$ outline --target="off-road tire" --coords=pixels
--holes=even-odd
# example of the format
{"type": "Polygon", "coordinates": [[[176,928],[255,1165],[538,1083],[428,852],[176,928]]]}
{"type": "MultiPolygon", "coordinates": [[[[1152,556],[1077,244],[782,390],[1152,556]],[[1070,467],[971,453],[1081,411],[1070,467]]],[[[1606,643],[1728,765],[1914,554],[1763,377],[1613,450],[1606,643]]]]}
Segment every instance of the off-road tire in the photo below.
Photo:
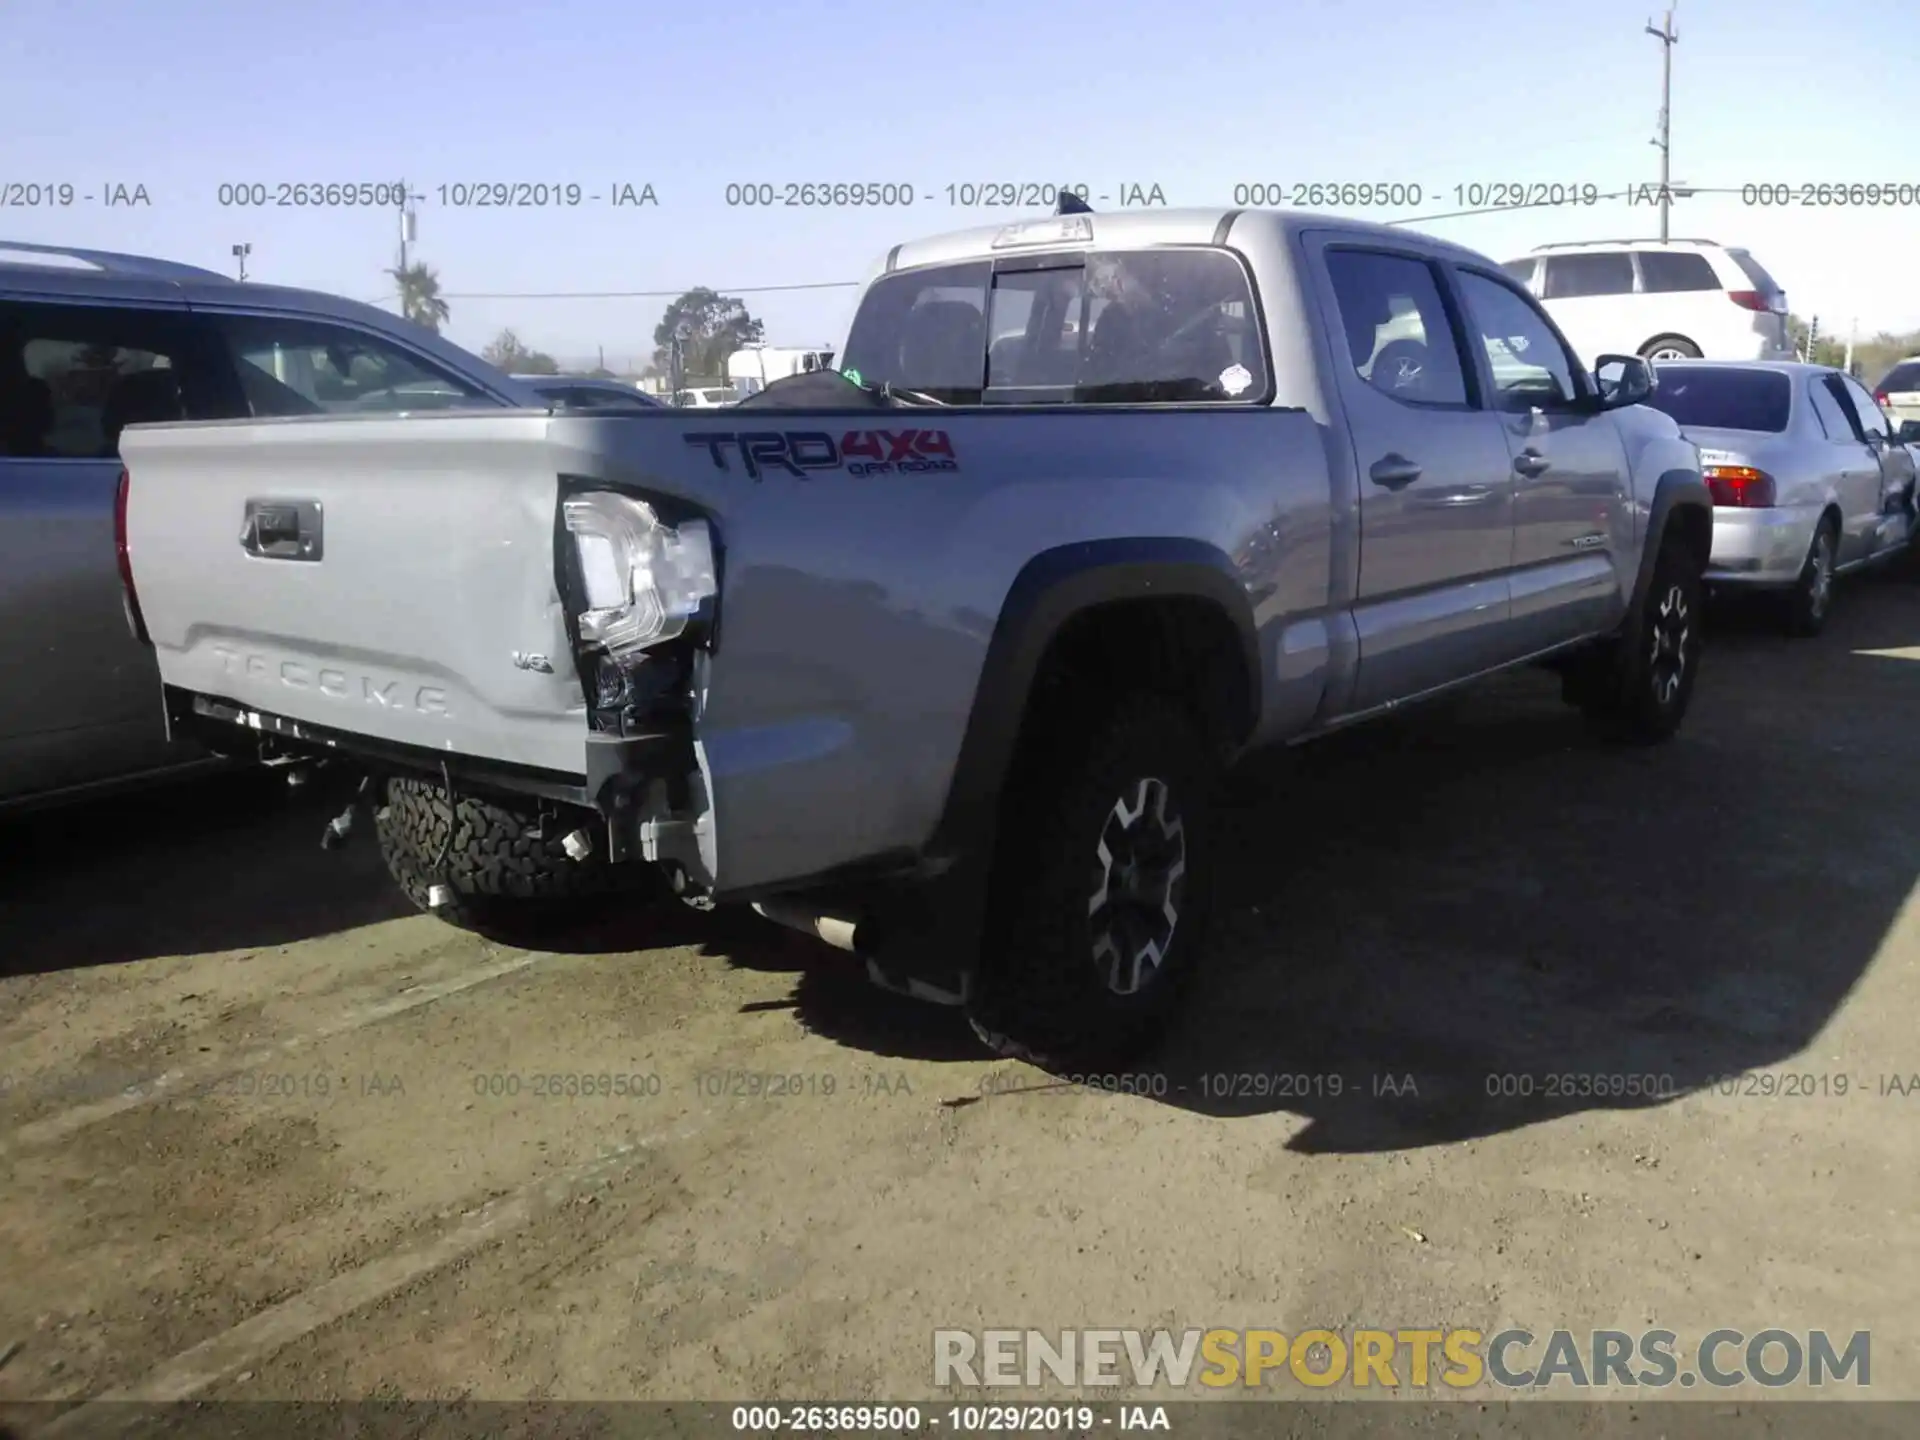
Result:
{"type": "Polygon", "coordinates": [[[1701,565],[1680,536],[1670,534],[1663,540],[1641,611],[1630,622],[1631,630],[1598,655],[1580,708],[1603,737],[1616,743],[1646,745],[1665,741],[1678,731],[1688,708],[1703,652],[1705,611],[1701,565]],[[1676,652],[1680,661],[1676,671],[1671,662],[1676,652]]]}
{"type": "Polygon", "coordinates": [[[1838,527],[1829,516],[1820,522],[1795,585],[1781,597],[1784,625],[1790,635],[1806,638],[1817,636],[1824,628],[1832,609],[1834,574],[1838,551],[1838,527]]]}
{"type": "MultiPolygon", "coordinates": [[[[1023,738],[1023,756],[1009,782],[990,894],[986,947],[966,1011],[974,1031],[992,1051],[1055,1070],[1122,1066],[1156,1041],[1177,1011],[1205,952],[1214,900],[1214,795],[1218,762],[1202,731],[1181,707],[1167,699],[1135,694],[1097,714],[1077,716],[1072,729],[1023,738]],[[1112,955],[1147,951],[1124,942],[1098,960],[1100,938],[1122,935],[1115,909],[1092,905],[1101,893],[1124,894],[1119,853],[1131,850],[1143,873],[1179,874],[1162,892],[1178,917],[1160,938],[1164,956],[1131,993],[1117,993],[1108,977],[1132,968],[1112,955]],[[1168,835],[1167,817],[1177,817],[1177,843],[1168,835]]],[[[1125,906],[1133,917],[1164,916],[1154,897],[1125,906]]]]}
{"type": "Polygon", "coordinates": [[[464,794],[450,807],[446,787],[429,780],[395,776],[386,781],[374,804],[374,830],[388,871],[412,904],[464,930],[518,942],[566,920],[569,903],[610,894],[630,867],[613,867],[597,854],[576,863],[560,845],[565,828],[551,823],[542,834],[535,815],[464,794]],[[452,888],[453,900],[437,908],[429,905],[429,888],[441,882],[452,888]]]}

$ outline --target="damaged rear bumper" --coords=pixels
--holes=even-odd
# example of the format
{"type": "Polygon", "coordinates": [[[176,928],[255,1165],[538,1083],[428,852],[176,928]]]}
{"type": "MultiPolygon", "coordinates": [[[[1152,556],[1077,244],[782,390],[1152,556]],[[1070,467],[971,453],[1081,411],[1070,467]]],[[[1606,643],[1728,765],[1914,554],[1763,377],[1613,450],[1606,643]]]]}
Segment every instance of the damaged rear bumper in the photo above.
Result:
{"type": "Polygon", "coordinates": [[[458,790],[503,800],[589,813],[600,820],[609,860],[659,863],[700,894],[715,888],[712,810],[690,725],[670,721],[636,734],[583,733],[583,773],[568,773],[393,742],[259,710],[228,699],[166,686],[166,719],[171,736],[193,739],[221,755],[276,764],[305,762],[336,764],[369,772],[400,773],[444,780],[458,790]]]}

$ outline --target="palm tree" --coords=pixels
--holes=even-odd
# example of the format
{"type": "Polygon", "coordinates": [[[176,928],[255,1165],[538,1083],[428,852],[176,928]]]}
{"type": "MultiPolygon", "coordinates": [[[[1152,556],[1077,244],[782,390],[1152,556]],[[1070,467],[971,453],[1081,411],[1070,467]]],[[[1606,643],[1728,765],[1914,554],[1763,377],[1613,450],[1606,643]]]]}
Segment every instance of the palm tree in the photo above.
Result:
{"type": "Polygon", "coordinates": [[[399,288],[402,313],[405,317],[437,332],[441,324],[450,317],[450,307],[440,294],[440,283],[436,272],[422,261],[398,266],[386,272],[399,288]]]}

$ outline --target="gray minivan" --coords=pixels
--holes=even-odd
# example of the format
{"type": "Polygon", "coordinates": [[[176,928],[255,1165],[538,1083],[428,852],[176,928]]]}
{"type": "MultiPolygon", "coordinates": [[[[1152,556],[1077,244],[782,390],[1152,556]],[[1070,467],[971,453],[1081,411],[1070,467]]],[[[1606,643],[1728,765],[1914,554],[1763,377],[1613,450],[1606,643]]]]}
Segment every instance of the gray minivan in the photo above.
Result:
{"type": "Polygon", "coordinates": [[[201,752],[166,740],[153,651],[136,641],[123,601],[116,518],[121,472],[118,437],[126,424],[175,419],[260,417],[334,411],[410,411],[424,408],[547,407],[542,397],[431,331],[371,306],[324,294],[237,281],[210,270],[135,256],[0,241],[0,809],[57,800],[173,774],[210,762],[201,752]]]}

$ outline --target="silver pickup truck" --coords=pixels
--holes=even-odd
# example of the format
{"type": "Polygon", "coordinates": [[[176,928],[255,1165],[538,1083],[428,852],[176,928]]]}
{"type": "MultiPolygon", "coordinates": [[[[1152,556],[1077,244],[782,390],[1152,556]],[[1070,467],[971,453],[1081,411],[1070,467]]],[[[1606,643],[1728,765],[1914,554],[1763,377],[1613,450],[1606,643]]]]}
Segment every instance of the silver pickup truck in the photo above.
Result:
{"type": "Polygon", "coordinates": [[[137,426],[125,432],[128,608],[156,648],[171,724],[225,751],[349,770],[361,784],[392,874],[418,904],[480,929],[651,871],[695,904],[740,900],[856,952],[882,984],[963,1006],[988,1044],[1052,1064],[1120,1060],[1163,1027],[1203,954],[1215,864],[1208,798],[1228,762],[1251,747],[1305,740],[1509,666],[1545,664],[1606,735],[1649,743],[1681,724],[1701,657],[1701,582],[1713,521],[1696,451],[1646,399],[1654,379],[1639,359],[1609,356],[1590,376],[1533,299],[1481,255],[1408,232],[1299,213],[1177,209],[1117,216],[1076,212],[895,246],[868,280],[836,373],[794,377],[723,413],[602,415],[536,411],[137,426]]]}

